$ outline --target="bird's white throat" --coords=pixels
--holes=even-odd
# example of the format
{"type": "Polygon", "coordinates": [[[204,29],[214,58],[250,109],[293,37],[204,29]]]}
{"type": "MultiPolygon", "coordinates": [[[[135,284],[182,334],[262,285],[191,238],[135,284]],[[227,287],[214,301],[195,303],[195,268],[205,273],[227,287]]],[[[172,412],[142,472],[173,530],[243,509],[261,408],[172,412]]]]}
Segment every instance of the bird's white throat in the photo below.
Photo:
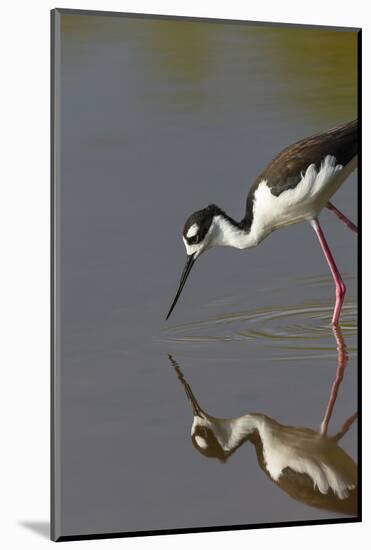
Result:
{"type": "MultiPolygon", "coordinates": [[[[207,249],[217,246],[228,246],[240,249],[250,248],[255,246],[262,240],[262,236],[257,234],[255,231],[248,231],[238,227],[222,215],[218,215],[214,217],[208,232],[203,241],[193,244],[189,244],[183,236],[183,241],[186,249],[187,255],[194,255],[196,257],[207,249]]],[[[196,229],[193,225],[188,232],[187,237],[195,235],[196,229]]]]}
{"type": "Polygon", "coordinates": [[[230,246],[235,248],[242,249],[253,247],[257,245],[259,241],[254,231],[250,230],[245,230],[236,226],[223,216],[221,215],[215,217],[210,228],[210,239],[211,241],[209,246],[230,246]]]}

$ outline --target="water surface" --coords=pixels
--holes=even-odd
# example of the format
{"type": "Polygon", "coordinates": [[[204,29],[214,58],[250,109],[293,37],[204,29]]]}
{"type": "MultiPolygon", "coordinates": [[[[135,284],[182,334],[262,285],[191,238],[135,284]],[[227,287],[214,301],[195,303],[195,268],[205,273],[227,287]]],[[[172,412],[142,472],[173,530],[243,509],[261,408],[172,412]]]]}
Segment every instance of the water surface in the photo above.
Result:
{"type": "MultiPolygon", "coordinates": [[[[336,341],[330,326],[334,297],[333,281],[311,226],[302,224],[275,232],[255,250],[241,252],[230,249],[212,250],[197,263],[169,322],[164,322],[186,257],[180,233],[188,214],[213,202],[238,219],[242,217],[248,186],[274,154],[293,141],[356,117],[356,33],[349,32],[142,19],[62,15],[61,133],[61,248],[62,428],[62,528],[65,535],[340,518],[337,512],[316,509],[294,499],[275,486],[259,469],[254,451],[246,444],[226,464],[207,459],[196,451],[189,440],[192,416],[167,355],[174,356],[208,412],[220,417],[235,417],[255,410],[286,424],[319,429],[336,373],[338,359],[336,341]]],[[[356,237],[330,213],[322,213],[324,231],[348,288],[341,320],[349,358],[330,425],[333,434],[357,408],[357,308],[356,237]]],[[[354,173],[333,200],[354,221],[357,207],[356,177],[354,173]]],[[[356,430],[353,425],[342,441],[342,447],[356,460],[356,430]]]]}

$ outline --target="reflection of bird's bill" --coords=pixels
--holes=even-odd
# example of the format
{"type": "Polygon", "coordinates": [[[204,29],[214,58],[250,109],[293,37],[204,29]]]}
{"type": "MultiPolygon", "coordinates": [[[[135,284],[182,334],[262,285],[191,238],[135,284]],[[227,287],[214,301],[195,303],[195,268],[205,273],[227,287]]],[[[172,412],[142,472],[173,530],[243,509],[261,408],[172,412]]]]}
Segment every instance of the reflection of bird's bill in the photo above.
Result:
{"type": "Polygon", "coordinates": [[[168,313],[166,319],[167,320],[171,314],[179,298],[186,281],[191,270],[195,262],[195,254],[194,254],[187,256],[187,261],[184,270],[183,270],[178,290],[168,313]]]}
{"type": "Polygon", "coordinates": [[[176,360],[170,355],[168,355],[169,359],[177,373],[178,377],[182,384],[185,390],[187,396],[190,402],[195,416],[206,417],[204,412],[199,405],[197,400],[194,395],[189,385],[186,381],[182,372],[181,371],[179,366],[176,360]]]}

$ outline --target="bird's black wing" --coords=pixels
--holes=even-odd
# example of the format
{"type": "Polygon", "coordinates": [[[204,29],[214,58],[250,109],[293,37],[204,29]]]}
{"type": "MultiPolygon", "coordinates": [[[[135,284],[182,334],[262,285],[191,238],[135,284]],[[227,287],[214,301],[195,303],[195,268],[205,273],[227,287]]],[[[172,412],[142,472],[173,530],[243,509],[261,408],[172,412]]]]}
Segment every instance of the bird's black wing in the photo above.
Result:
{"type": "Polygon", "coordinates": [[[337,164],[344,166],[352,160],[358,151],[358,121],[354,121],[340,125],[328,131],[305,138],[283,149],[267,166],[261,174],[257,177],[248,194],[246,208],[246,217],[251,216],[255,191],[261,181],[265,180],[273,195],[278,196],[284,191],[295,187],[301,179],[302,175],[310,165],[314,164],[318,170],[321,163],[328,154],[335,157],[337,164]]]}

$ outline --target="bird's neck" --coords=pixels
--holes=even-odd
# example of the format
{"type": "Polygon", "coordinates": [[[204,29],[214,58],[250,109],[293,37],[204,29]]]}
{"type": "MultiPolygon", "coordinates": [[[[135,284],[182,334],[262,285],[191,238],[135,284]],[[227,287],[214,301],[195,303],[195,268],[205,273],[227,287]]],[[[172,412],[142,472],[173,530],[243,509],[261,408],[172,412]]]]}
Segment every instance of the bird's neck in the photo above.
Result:
{"type": "Polygon", "coordinates": [[[192,433],[197,425],[203,425],[210,428],[213,432],[221,447],[224,451],[229,452],[237,448],[249,436],[256,432],[259,433],[262,427],[263,421],[263,416],[258,414],[247,414],[240,417],[225,419],[210,417],[195,417],[192,430],[192,433]]]}
{"type": "Polygon", "coordinates": [[[239,446],[246,438],[254,433],[260,433],[262,425],[262,420],[261,415],[255,414],[247,414],[240,417],[221,421],[228,432],[228,437],[225,443],[229,451],[239,446]]]}
{"type": "Polygon", "coordinates": [[[250,220],[244,218],[240,223],[234,220],[223,212],[214,217],[213,224],[213,246],[229,246],[240,249],[250,248],[255,246],[261,241],[260,236],[255,233],[253,225],[250,220]]]}

